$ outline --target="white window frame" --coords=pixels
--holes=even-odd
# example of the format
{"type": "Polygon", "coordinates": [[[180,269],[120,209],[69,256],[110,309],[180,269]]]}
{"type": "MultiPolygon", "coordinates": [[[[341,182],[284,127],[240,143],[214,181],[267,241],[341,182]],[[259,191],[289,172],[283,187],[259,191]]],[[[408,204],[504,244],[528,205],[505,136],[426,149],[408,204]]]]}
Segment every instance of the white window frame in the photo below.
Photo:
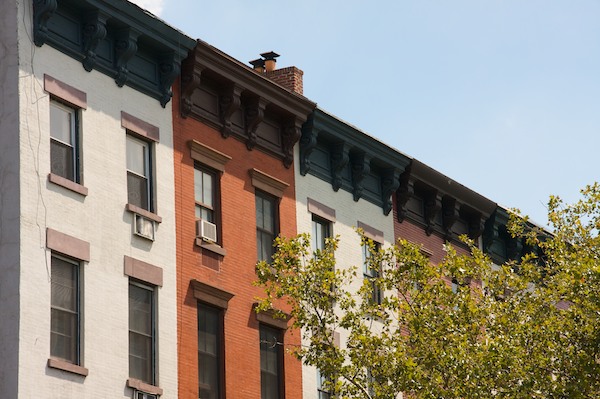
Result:
{"type": "MultiPolygon", "coordinates": [[[[153,159],[153,147],[152,142],[143,139],[133,133],[128,131],[126,137],[127,143],[131,142],[141,144],[144,149],[143,159],[145,167],[145,171],[146,175],[142,175],[135,171],[131,170],[126,166],[127,176],[131,174],[144,179],[146,182],[145,186],[148,205],[145,208],[142,203],[134,203],[130,202],[129,193],[130,193],[129,180],[127,180],[127,185],[128,203],[139,207],[150,212],[154,212],[154,179],[153,166],[154,168],[153,159]]],[[[141,195],[145,193],[138,193],[141,195]]],[[[127,164],[129,160],[127,160],[127,164]]],[[[127,150],[126,155],[127,157],[127,150]]]]}
{"type": "MultiPolygon", "coordinates": [[[[128,330],[130,335],[129,340],[129,352],[128,356],[129,360],[129,376],[151,385],[156,385],[157,379],[157,311],[156,307],[157,303],[157,294],[156,287],[141,282],[130,278],[128,286],[128,302],[131,297],[131,286],[149,291],[151,294],[151,300],[150,304],[151,308],[151,333],[150,337],[151,343],[149,356],[150,360],[150,378],[148,379],[138,375],[132,375],[131,360],[132,355],[131,350],[132,345],[131,336],[132,333],[147,336],[149,335],[136,331],[132,331],[132,327],[130,323],[128,323],[128,330]]],[[[128,315],[131,317],[132,308],[129,305],[128,315]]]]}
{"type": "MultiPolygon", "coordinates": [[[[75,302],[74,304],[75,310],[63,309],[52,303],[52,294],[55,288],[53,283],[51,286],[51,298],[50,302],[51,312],[51,325],[53,320],[52,311],[55,310],[74,314],[76,319],[74,333],[76,337],[72,337],[75,341],[75,352],[71,358],[69,358],[53,352],[52,344],[51,343],[50,353],[51,357],[62,360],[75,365],[81,365],[82,356],[81,355],[82,332],[81,323],[82,319],[81,292],[82,270],[80,261],[70,258],[61,256],[53,252],[51,254],[51,280],[53,276],[53,260],[56,259],[71,265],[76,274],[74,283],[75,287],[75,302]]],[[[51,338],[55,333],[50,327],[50,332],[51,338]]]]}
{"type": "MultiPolygon", "coordinates": [[[[69,131],[71,143],[67,143],[54,136],[52,130],[52,121],[50,120],[50,156],[51,166],[50,164],[51,173],[79,184],[81,181],[81,175],[79,162],[80,154],[79,140],[80,132],[80,125],[79,121],[80,117],[80,108],[67,104],[53,97],[50,100],[50,108],[54,107],[63,111],[71,115],[70,122],[69,131]],[[56,172],[52,168],[52,161],[53,143],[70,148],[72,153],[70,159],[65,160],[72,169],[73,174],[72,178],[56,172]]],[[[50,111],[50,118],[52,113],[50,111]]]]}

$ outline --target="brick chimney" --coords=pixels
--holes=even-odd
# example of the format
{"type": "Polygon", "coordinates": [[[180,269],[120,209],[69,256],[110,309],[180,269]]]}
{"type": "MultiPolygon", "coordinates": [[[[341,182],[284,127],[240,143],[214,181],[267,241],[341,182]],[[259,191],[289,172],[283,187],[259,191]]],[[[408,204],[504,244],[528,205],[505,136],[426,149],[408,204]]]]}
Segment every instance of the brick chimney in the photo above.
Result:
{"type": "Polygon", "coordinates": [[[303,71],[294,66],[290,66],[292,67],[288,67],[265,72],[265,76],[267,77],[276,83],[298,94],[303,95],[303,71]]]}
{"type": "Polygon", "coordinates": [[[298,94],[303,95],[303,71],[294,66],[276,69],[276,59],[280,55],[272,51],[260,54],[262,58],[257,59],[250,62],[256,72],[262,74],[274,82],[287,89],[298,94]]]}

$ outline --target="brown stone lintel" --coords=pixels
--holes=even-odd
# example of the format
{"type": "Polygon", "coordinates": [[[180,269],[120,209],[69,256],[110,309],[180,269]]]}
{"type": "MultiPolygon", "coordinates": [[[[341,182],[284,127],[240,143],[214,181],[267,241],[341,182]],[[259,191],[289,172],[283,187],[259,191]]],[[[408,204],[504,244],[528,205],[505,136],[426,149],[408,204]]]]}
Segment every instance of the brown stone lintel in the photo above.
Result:
{"type": "Polygon", "coordinates": [[[44,74],[44,90],[57,98],[67,102],[82,109],[87,109],[87,97],[86,93],[58,80],[51,76],[44,74]]]}
{"type": "Polygon", "coordinates": [[[283,193],[286,188],[289,187],[289,184],[255,168],[249,170],[250,175],[252,180],[252,184],[254,187],[280,198],[283,197],[283,193]]]}
{"type": "Polygon", "coordinates": [[[286,313],[281,311],[283,314],[283,318],[278,316],[279,312],[274,309],[269,309],[271,310],[257,312],[256,309],[259,303],[253,303],[252,309],[255,313],[257,321],[261,323],[266,324],[279,329],[284,330],[288,328],[287,324],[291,317],[290,315],[286,313]]]}
{"type": "Polygon", "coordinates": [[[362,222],[358,221],[357,227],[362,229],[364,231],[364,235],[368,238],[378,243],[383,244],[384,240],[384,233],[381,231],[362,222]]]}
{"type": "Polygon", "coordinates": [[[225,164],[231,159],[231,157],[221,152],[203,144],[195,140],[191,140],[188,142],[191,152],[191,158],[214,169],[219,171],[224,172],[225,168],[225,164]]]}
{"type": "Polygon", "coordinates": [[[163,286],[163,270],[159,267],[125,255],[124,258],[124,274],[144,282],[157,286],[163,286]]]}
{"type": "Polygon", "coordinates": [[[121,126],[126,129],[153,141],[159,142],[160,138],[159,133],[159,128],[138,118],[123,111],[121,111],[121,126]]]}
{"type": "Polygon", "coordinates": [[[194,292],[194,296],[197,300],[222,309],[227,309],[229,300],[235,295],[233,294],[213,286],[207,284],[198,280],[192,280],[191,283],[194,292]]]}
{"type": "Polygon", "coordinates": [[[336,222],[336,213],[335,209],[329,207],[317,201],[307,197],[307,207],[309,212],[331,222],[336,222]]]}
{"type": "Polygon", "coordinates": [[[89,262],[90,258],[90,243],[50,228],[46,228],[46,247],[49,249],[73,258],[89,262]]]}

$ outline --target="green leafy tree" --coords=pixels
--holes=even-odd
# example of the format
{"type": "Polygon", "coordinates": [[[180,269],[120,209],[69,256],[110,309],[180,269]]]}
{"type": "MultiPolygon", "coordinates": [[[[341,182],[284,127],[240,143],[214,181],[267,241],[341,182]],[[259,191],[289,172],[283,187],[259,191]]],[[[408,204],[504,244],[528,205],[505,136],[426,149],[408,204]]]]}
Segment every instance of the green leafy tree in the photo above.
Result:
{"type": "Polygon", "coordinates": [[[378,271],[378,277],[363,281],[362,268],[336,266],[337,238],[329,240],[324,250],[312,253],[308,235],[303,234],[290,239],[278,239],[276,252],[271,263],[257,264],[257,284],[266,290],[257,310],[271,308],[274,300],[283,298],[290,306],[293,326],[303,332],[303,346],[289,349],[306,364],[317,367],[326,380],[326,386],[337,398],[397,398],[401,393],[411,398],[600,398],[600,186],[596,184],[582,189],[582,199],[568,206],[555,196],[549,200],[549,218],[554,234],[532,227],[525,218],[513,217],[510,227],[512,234],[526,239],[529,247],[537,249],[516,262],[496,265],[472,242],[464,238],[471,252],[467,255],[459,254],[448,244],[444,261],[433,265],[416,245],[400,239],[393,247],[378,249],[363,235],[363,244],[370,248],[368,266],[378,271]],[[376,288],[385,293],[380,303],[371,299],[376,288]],[[336,333],[344,338],[336,343],[336,333]]]}

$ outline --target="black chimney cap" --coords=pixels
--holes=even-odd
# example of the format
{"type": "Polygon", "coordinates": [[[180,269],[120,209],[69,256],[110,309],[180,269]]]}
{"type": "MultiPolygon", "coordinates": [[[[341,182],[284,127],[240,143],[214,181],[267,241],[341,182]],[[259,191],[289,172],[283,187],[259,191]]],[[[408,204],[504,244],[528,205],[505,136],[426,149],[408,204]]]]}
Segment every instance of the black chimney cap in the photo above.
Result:
{"type": "Polygon", "coordinates": [[[266,60],[276,60],[274,59],[280,56],[280,55],[272,51],[268,52],[262,53],[260,55],[266,60]]]}
{"type": "Polygon", "coordinates": [[[260,67],[264,67],[265,63],[265,60],[261,58],[258,59],[256,59],[248,62],[255,68],[260,67]]]}

